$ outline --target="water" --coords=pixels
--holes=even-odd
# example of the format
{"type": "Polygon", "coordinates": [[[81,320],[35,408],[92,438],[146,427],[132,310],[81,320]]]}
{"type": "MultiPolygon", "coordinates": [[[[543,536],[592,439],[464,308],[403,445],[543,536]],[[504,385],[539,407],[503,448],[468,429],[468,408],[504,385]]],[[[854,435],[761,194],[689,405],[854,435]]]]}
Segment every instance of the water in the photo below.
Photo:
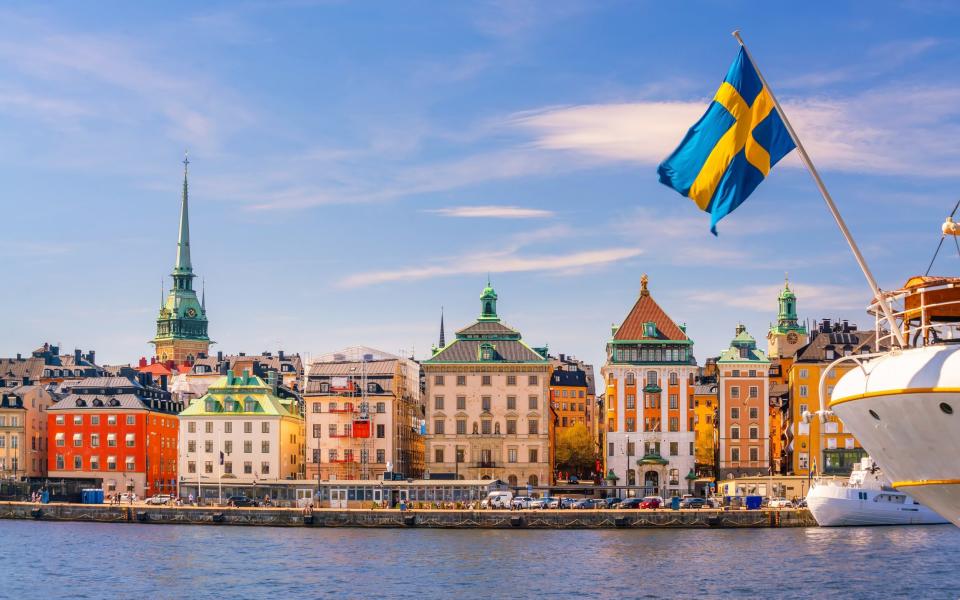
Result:
{"type": "Polygon", "coordinates": [[[830,529],[533,531],[305,529],[0,521],[0,596],[14,598],[82,597],[87,598],[291,598],[336,597],[347,598],[511,598],[584,596],[602,598],[677,597],[892,597],[957,598],[960,593],[960,529],[951,525],[830,529]]]}

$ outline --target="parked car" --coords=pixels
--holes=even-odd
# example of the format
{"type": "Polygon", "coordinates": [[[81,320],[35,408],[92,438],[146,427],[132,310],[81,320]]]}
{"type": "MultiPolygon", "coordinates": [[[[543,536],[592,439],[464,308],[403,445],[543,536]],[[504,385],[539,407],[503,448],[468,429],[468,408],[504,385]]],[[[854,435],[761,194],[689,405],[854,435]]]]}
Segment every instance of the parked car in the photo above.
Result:
{"type": "Polygon", "coordinates": [[[572,508],[577,509],[596,509],[605,508],[607,503],[602,500],[592,498],[588,498],[577,501],[573,504],[572,508]]]}
{"type": "Polygon", "coordinates": [[[643,500],[639,498],[634,497],[625,499],[621,502],[619,504],[616,508],[625,509],[638,509],[643,500]]]}
{"type": "Polygon", "coordinates": [[[559,504],[559,499],[553,497],[545,496],[540,498],[534,499],[530,504],[530,508],[537,509],[557,508],[559,504]]]}
{"type": "Polygon", "coordinates": [[[575,485],[579,484],[579,480],[578,477],[574,476],[570,476],[568,480],[568,484],[575,485]]]}
{"type": "Polygon", "coordinates": [[[663,503],[660,497],[653,496],[649,496],[642,499],[639,505],[639,509],[657,509],[661,507],[663,503]]]}
{"type": "Polygon", "coordinates": [[[145,503],[151,505],[164,505],[168,504],[172,501],[173,497],[171,495],[163,494],[157,494],[145,500],[145,503]]]}
{"type": "Polygon", "coordinates": [[[768,506],[770,508],[793,508],[793,503],[789,500],[785,498],[774,498],[769,501],[768,506]]]}
{"type": "Polygon", "coordinates": [[[511,503],[511,508],[516,509],[526,509],[530,508],[530,504],[533,500],[533,498],[526,496],[518,496],[514,497],[511,503]]]}
{"type": "Polygon", "coordinates": [[[697,509],[704,508],[708,506],[707,501],[703,498],[690,497],[682,500],[680,504],[680,508],[685,509],[697,509]]]}
{"type": "Polygon", "coordinates": [[[615,508],[619,507],[623,500],[622,498],[616,497],[610,497],[603,500],[605,504],[605,508],[615,508]]]}
{"type": "Polygon", "coordinates": [[[489,493],[487,497],[481,502],[481,508],[487,509],[485,508],[505,509],[510,508],[513,500],[513,493],[509,491],[494,491],[489,493]]]}
{"type": "Polygon", "coordinates": [[[256,506],[256,502],[252,499],[242,495],[240,496],[232,496],[227,498],[227,502],[228,506],[239,507],[252,507],[256,506]]]}
{"type": "Polygon", "coordinates": [[[569,497],[565,497],[560,500],[559,507],[563,509],[568,509],[573,508],[575,504],[580,501],[576,498],[569,497]]]}

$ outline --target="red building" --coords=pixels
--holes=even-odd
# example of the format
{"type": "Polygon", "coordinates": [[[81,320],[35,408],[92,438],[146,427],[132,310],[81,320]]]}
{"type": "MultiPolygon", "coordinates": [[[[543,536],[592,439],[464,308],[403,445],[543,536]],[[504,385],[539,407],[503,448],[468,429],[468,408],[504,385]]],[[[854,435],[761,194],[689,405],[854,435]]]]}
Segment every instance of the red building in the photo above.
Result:
{"type": "Polygon", "coordinates": [[[160,493],[175,493],[177,479],[178,413],[184,408],[167,390],[152,386],[149,375],[141,375],[139,382],[121,377],[88,378],[71,387],[68,395],[48,409],[48,477],[99,480],[104,493],[133,492],[142,497],[160,493]]]}

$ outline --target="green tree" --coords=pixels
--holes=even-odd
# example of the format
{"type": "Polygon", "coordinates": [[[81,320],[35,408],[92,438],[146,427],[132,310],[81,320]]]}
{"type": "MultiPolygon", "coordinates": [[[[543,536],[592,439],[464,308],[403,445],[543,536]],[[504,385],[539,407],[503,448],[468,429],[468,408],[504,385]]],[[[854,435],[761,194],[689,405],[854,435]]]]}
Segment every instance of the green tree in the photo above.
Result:
{"type": "Polygon", "coordinates": [[[579,423],[571,427],[563,430],[557,437],[555,452],[556,469],[582,475],[587,474],[593,470],[595,458],[594,442],[590,433],[584,424],[579,423]]]}

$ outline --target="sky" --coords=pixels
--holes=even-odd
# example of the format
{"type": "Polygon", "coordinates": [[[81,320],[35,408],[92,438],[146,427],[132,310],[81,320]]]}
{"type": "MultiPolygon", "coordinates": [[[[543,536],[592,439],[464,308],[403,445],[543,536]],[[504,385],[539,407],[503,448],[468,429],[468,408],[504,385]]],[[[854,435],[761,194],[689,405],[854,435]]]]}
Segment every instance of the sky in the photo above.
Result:
{"type": "MultiPolygon", "coordinates": [[[[0,9],[0,215],[0,258],[6,272],[0,326],[0,356],[28,353],[45,341],[96,352],[100,364],[128,363],[149,355],[162,286],[168,290],[175,256],[183,154],[189,148],[192,254],[198,288],[204,279],[213,350],[318,354],[357,344],[426,358],[437,339],[442,306],[449,338],[479,314],[479,295],[490,275],[504,321],[519,329],[528,343],[602,364],[611,324],[623,321],[648,273],[652,295],[675,321],[686,324],[700,364],[726,347],[740,321],[762,342],[777,310],[776,297],[787,271],[803,318],[845,318],[867,325],[868,286],[795,152],[783,160],[752,196],[711,235],[708,215],[657,181],[656,168],[704,111],[738,50],[730,31],[738,28],[828,186],[883,288],[892,289],[926,269],[957,196],[960,168],[960,9],[951,1],[757,4],[745,2],[318,2],[38,3],[0,9]]],[[[958,269],[957,251],[946,244],[933,272],[950,275],[958,269]]]]}

